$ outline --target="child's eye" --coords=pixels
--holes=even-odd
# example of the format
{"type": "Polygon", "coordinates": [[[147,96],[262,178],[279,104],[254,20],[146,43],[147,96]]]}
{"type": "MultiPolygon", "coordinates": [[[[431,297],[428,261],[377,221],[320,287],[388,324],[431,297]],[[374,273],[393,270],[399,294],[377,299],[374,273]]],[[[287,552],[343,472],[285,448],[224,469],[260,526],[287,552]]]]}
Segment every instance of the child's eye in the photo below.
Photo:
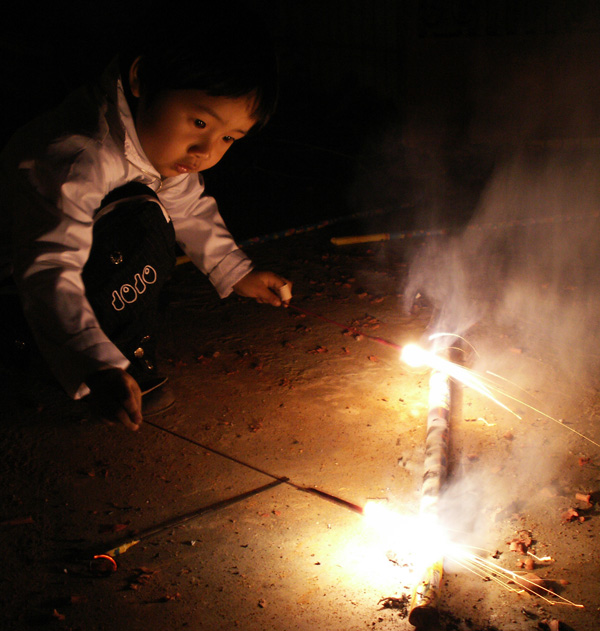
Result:
{"type": "Polygon", "coordinates": [[[224,137],[223,138],[224,142],[225,142],[229,144],[234,142],[235,140],[236,139],[230,136],[226,136],[224,137]]]}
{"type": "Polygon", "coordinates": [[[206,123],[203,121],[199,119],[197,119],[194,121],[194,125],[198,128],[202,129],[206,127],[206,123]]]}

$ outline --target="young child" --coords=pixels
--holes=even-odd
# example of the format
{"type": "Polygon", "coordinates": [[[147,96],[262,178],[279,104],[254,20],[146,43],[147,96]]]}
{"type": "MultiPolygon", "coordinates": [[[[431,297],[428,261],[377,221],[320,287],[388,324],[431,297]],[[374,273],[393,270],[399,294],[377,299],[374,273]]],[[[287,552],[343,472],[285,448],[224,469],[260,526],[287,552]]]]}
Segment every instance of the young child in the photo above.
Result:
{"type": "Polygon", "coordinates": [[[245,17],[196,5],[197,11],[186,18],[179,13],[177,26],[162,17],[138,42],[130,41],[99,81],[72,94],[58,109],[19,130],[2,152],[0,197],[0,286],[6,296],[14,286],[38,348],[63,389],[75,399],[87,396],[101,417],[138,430],[147,405],[167,380],[157,373],[153,354],[158,295],[173,266],[175,242],[208,277],[222,298],[233,292],[276,306],[283,304],[277,292],[288,281],[272,272],[255,270],[247,256],[238,248],[220,216],[215,200],[205,194],[201,172],[216,164],[232,145],[265,124],[274,110],[276,98],[276,60],[264,32],[245,17]]]}

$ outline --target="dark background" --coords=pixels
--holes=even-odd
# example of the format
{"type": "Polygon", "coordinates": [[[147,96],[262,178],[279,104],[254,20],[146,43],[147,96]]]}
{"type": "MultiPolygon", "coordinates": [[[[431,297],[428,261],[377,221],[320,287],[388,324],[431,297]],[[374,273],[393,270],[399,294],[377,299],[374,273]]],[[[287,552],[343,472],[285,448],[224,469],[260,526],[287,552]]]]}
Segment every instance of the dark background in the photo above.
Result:
{"type": "MultiPolygon", "coordinates": [[[[281,95],[278,113],[261,136],[238,144],[216,168],[206,174],[208,190],[216,196],[232,232],[238,240],[361,213],[368,215],[347,228],[354,230],[403,229],[428,225],[459,224],[471,215],[484,182],[500,156],[520,145],[595,141],[598,135],[600,92],[598,73],[599,3],[586,0],[256,0],[247,2],[265,19],[273,34],[281,62],[281,95]]],[[[70,90],[103,69],[121,38],[147,20],[160,20],[165,11],[180,11],[183,19],[194,19],[195,4],[117,1],[17,5],[11,17],[4,17],[1,36],[3,97],[2,140],[27,119],[57,103],[70,90]]]]}

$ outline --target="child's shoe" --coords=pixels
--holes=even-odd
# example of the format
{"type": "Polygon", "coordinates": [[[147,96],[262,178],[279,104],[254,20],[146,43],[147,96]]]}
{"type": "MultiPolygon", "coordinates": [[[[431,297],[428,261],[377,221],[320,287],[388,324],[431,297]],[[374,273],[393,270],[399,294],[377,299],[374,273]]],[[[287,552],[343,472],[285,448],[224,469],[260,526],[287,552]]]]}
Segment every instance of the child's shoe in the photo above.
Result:
{"type": "Polygon", "coordinates": [[[167,378],[161,384],[156,386],[149,390],[142,392],[142,417],[145,418],[157,415],[162,413],[173,407],[175,400],[174,394],[170,386],[166,384],[167,378]]]}
{"type": "Polygon", "coordinates": [[[145,336],[133,352],[131,360],[131,365],[128,371],[137,381],[142,392],[142,417],[149,417],[162,413],[171,408],[175,402],[175,397],[173,391],[167,384],[168,378],[157,371],[155,355],[155,340],[149,336],[145,336]]]}

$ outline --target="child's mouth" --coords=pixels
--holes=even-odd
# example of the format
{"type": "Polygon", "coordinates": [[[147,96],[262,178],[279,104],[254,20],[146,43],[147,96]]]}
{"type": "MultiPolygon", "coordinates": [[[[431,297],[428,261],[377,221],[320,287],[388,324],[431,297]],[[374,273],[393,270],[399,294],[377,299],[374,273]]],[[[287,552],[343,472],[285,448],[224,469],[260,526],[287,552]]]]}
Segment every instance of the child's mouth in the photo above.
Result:
{"type": "Polygon", "coordinates": [[[196,168],[189,165],[187,165],[178,163],[176,164],[175,165],[175,169],[178,173],[182,174],[186,173],[195,172],[198,170],[196,168]]]}

